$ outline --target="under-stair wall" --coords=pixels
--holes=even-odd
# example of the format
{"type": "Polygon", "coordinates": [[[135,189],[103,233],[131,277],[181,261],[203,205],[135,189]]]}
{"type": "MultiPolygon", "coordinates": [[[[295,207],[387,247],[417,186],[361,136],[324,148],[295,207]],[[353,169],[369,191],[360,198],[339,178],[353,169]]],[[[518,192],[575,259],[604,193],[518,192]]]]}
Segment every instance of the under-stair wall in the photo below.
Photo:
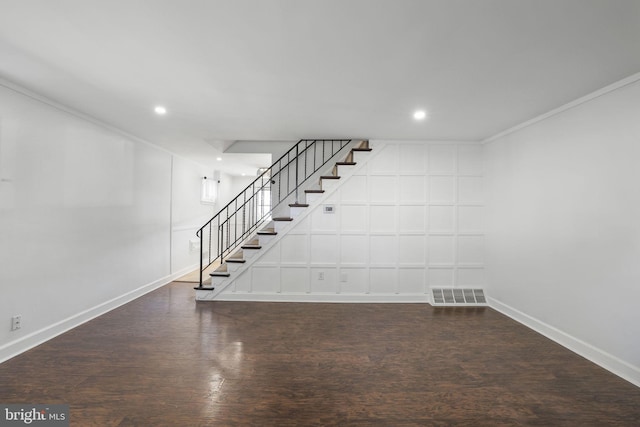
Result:
{"type": "Polygon", "coordinates": [[[429,287],[483,287],[485,283],[483,217],[483,162],[481,145],[469,143],[370,141],[372,152],[359,158],[357,166],[346,166],[335,186],[324,193],[276,236],[273,244],[253,256],[259,257],[216,296],[217,300],[299,301],[332,301],[429,302],[429,287]]]}

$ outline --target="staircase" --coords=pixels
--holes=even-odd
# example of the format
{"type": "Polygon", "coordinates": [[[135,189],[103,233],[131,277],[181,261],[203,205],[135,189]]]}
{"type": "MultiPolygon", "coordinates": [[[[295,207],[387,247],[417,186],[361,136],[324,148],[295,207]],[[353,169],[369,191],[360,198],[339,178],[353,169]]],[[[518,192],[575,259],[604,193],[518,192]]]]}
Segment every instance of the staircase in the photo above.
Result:
{"type": "Polygon", "coordinates": [[[200,285],[196,288],[196,300],[212,300],[229,285],[258,257],[266,251],[276,239],[327,192],[338,186],[342,176],[357,164],[357,157],[372,151],[367,140],[302,140],[277,161],[197,232],[201,242],[201,252],[200,285]],[[258,203],[265,194],[271,194],[272,208],[261,211],[258,203]],[[211,245],[216,227],[217,245],[211,245]],[[209,254],[204,253],[208,242],[209,254]],[[216,256],[212,256],[211,250],[216,250],[216,256]],[[205,279],[205,273],[211,277],[205,279]]]}

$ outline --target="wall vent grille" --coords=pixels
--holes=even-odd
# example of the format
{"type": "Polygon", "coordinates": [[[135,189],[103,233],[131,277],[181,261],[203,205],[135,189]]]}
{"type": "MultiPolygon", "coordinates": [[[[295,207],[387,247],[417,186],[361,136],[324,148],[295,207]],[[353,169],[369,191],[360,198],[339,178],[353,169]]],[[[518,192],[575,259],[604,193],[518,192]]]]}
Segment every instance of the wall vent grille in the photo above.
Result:
{"type": "Polygon", "coordinates": [[[486,306],[487,304],[483,289],[457,288],[432,288],[432,304],[435,306],[486,306]]]}

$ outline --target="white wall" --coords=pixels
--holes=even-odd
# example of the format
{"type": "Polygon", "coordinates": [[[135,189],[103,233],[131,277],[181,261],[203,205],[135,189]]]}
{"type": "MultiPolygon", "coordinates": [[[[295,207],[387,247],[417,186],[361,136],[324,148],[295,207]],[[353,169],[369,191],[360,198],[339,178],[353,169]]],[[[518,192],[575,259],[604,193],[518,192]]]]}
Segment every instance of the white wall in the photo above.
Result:
{"type": "Polygon", "coordinates": [[[501,138],[486,145],[488,201],[487,256],[489,295],[493,306],[549,336],[599,364],[640,385],[640,240],[640,83],[636,82],[594,99],[501,138]]]}
{"type": "Polygon", "coordinates": [[[192,166],[164,151],[69,112],[58,106],[5,82],[0,82],[0,361],[10,357],[158,286],[185,272],[179,270],[196,264],[197,254],[194,260],[176,234],[178,228],[193,222],[206,211],[188,212],[199,203],[199,182],[192,191],[192,179],[202,171],[189,170],[192,166]],[[9,331],[13,315],[22,315],[22,329],[9,331]],[[173,184],[174,201],[172,206],[172,159],[177,180],[173,184]],[[174,232],[174,260],[171,259],[171,236],[174,232]],[[171,223],[172,210],[177,223],[171,223]]]}
{"type": "Polygon", "coordinates": [[[272,162],[276,161],[289,150],[296,145],[297,141],[236,141],[223,152],[228,153],[266,153],[271,154],[272,162]]]}
{"type": "Polygon", "coordinates": [[[172,222],[171,259],[172,272],[179,271],[190,268],[199,263],[198,259],[200,251],[198,244],[199,240],[195,234],[198,229],[214,215],[217,204],[202,204],[201,199],[201,188],[203,177],[213,180],[214,176],[212,168],[196,164],[190,161],[174,156],[172,167],[172,205],[171,218],[172,222]],[[191,242],[197,242],[195,247],[191,242]]]}
{"type": "Polygon", "coordinates": [[[257,177],[257,174],[252,176],[244,176],[246,177],[238,176],[229,176],[230,180],[230,197],[228,197],[228,201],[232,200],[237,196],[251,184],[257,177]]]}
{"type": "Polygon", "coordinates": [[[288,233],[221,295],[221,299],[295,300],[326,301],[427,301],[429,286],[484,286],[483,189],[482,146],[469,144],[410,142],[371,142],[373,151],[367,164],[360,163],[352,176],[341,179],[340,186],[320,204],[311,207],[305,219],[299,219],[288,233]],[[335,204],[335,214],[323,214],[322,204],[335,204]]]}
{"type": "Polygon", "coordinates": [[[215,208],[215,213],[216,213],[231,201],[237,197],[239,193],[243,190],[256,179],[256,176],[248,176],[244,177],[240,176],[236,176],[224,173],[219,173],[219,196],[215,208]]]}

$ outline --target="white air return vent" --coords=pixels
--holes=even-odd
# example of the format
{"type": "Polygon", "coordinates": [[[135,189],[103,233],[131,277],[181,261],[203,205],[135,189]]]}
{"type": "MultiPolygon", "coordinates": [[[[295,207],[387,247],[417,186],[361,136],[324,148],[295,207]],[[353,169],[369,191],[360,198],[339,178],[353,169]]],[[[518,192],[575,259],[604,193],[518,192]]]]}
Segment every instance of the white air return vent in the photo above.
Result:
{"type": "Polygon", "coordinates": [[[435,306],[486,306],[487,304],[483,289],[459,288],[431,288],[432,294],[432,304],[435,306]]]}

